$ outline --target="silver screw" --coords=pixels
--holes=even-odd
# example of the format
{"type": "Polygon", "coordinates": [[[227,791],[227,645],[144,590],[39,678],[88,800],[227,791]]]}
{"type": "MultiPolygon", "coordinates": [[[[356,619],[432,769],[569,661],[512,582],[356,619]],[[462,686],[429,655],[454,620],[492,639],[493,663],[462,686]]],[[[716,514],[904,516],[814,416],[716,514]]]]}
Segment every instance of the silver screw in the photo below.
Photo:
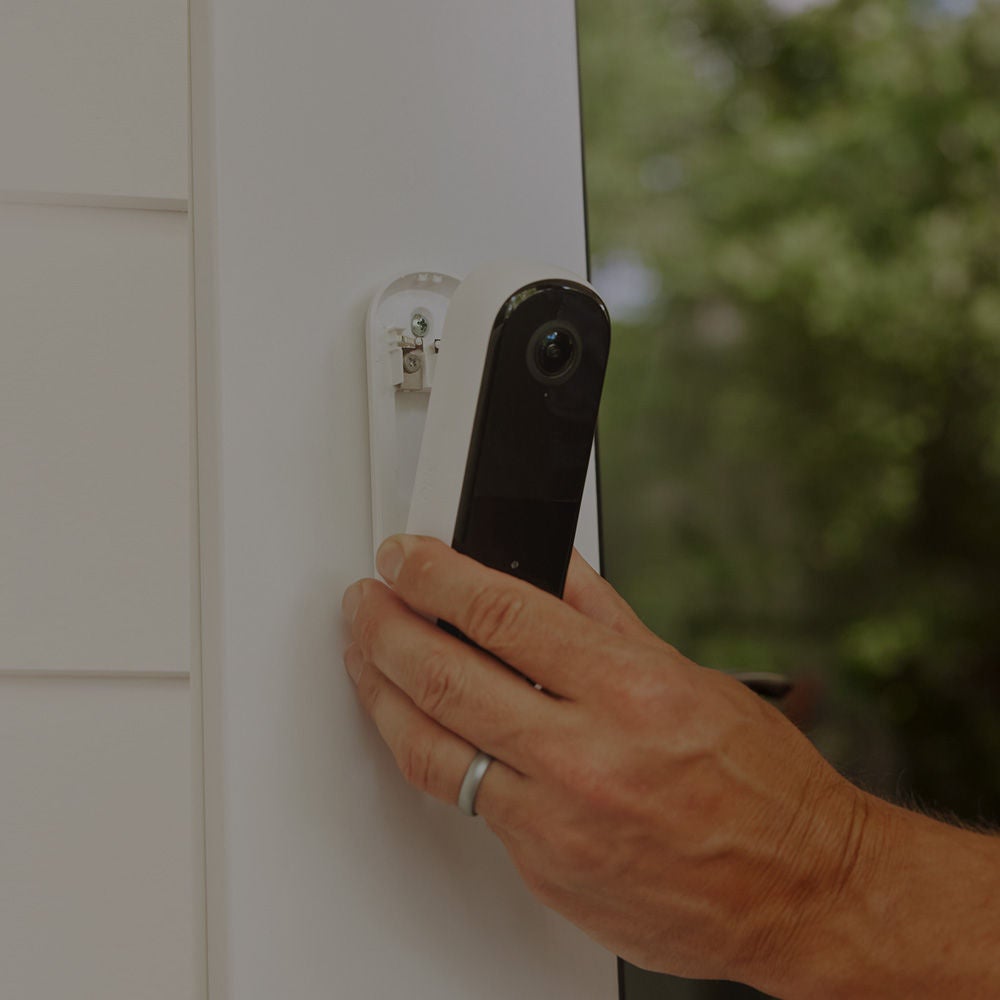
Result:
{"type": "Polygon", "coordinates": [[[403,367],[405,372],[410,374],[415,373],[421,369],[421,358],[414,352],[413,352],[406,355],[403,360],[403,367]]]}
{"type": "Polygon", "coordinates": [[[416,312],[411,316],[410,329],[414,337],[421,339],[426,335],[429,329],[430,325],[426,316],[420,312],[416,312]]]}

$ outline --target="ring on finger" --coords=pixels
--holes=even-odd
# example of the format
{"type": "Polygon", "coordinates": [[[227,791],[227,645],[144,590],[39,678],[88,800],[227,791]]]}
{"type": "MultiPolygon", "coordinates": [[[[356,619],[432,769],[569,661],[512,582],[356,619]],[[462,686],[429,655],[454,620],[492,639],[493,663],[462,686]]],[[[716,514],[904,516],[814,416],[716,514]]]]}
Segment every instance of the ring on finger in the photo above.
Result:
{"type": "Polygon", "coordinates": [[[460,811],[471,818],[477,815],[475,804],[480,785],[488,769],[494,758],[482,751],[478,751],[470,763],[466,771],[458,794],[457,805],[460,811]]]}

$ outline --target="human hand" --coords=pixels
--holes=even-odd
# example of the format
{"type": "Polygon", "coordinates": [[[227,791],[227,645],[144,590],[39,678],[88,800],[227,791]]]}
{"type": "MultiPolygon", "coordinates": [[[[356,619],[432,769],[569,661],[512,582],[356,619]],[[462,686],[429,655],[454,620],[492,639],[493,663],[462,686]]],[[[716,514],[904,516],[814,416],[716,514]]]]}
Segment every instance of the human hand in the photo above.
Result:
{"type": "Polygon", "coordinates": [[[536,896],[615,952],[643,967],[694,977],[735,979],[776,990],[784,966],[816,948],[836,900],[850,896],[869,859],[865,832],[871,799],[840,777],[781,714],[726,675],[699,667],[645,629],[621,598],[576,555],[562,601],[502,573],[488,569],[432,539],[399,535],[382,545],[377,566],[390,585],[366,579],[350,587],[343,600],[354,638],[344,658],[360,697],[409,782],[452,805],[476,747],[495,757],[480,786],[476,806],[536,896]],[[470,647],[426,619],[450,621],[480,648],[470,647]],[[504,664],[543,686],[541,692],[504,664]]]}

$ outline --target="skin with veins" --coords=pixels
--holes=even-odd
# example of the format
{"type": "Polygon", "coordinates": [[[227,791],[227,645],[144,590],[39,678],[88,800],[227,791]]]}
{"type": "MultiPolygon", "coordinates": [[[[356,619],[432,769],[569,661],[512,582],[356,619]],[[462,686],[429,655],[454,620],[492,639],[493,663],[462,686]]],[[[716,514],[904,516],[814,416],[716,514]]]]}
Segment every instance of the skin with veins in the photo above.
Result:
{"type": "Polygon", "coordinates": [[[576,554],[562,600],[479,564],[432,539],[396,535],[381,546],[377,565],[386,582],[361,580],[346,591],[343,606],[354,636],[344,661],[358,694],[408,781],[427,793],[452,804],[477,747],[493,756],[475,804],[533,893],[609,949],[641,967],[689,977],[738,980],[785,999],[1000,997],[1000,839],[955,828],[886,803],[851,785],[830,766],[786,717],[728,676],[698,666],[646,629],[623,600],[576,554]],[[430,623],[446,619],[475,643],[472,647],[430,623]]]}

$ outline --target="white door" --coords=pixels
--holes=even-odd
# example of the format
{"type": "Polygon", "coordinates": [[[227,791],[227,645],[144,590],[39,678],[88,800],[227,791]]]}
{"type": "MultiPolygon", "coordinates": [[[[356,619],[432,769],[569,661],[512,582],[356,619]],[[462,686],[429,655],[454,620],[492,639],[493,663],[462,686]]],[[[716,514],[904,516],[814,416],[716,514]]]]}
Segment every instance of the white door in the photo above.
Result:
{"type": "MultiPolygon", "coordinates": [[[[342,666],[341,592],[354,578],[371,573],[368,449],[363,331],[368,299],[380,284],[402,273],[429,268],[461,276],[491,257],[526,256],[584,272],[586,260],[573,0],[337,1],[212,0],[194,23],[194,138],[200,466],[203,557],[210,996],[235,1000],[330,997],[504,1000],[609,1000],[616,995],[615,959],[530,898],[486,827],[408,789],[356,703],[342,666]]],[[[597,532],[591,495],[584,537],[593,554],[597,532]]]]}
{"type": "MultiPolygon", "coordinates": [[[[0,997],[27,999],[174,1000],[208,994],[215,1000],[295,998],[613,998],[615,960],[531,898],[485,827],[407,788],[357,706],[341,665],[340,593],[371,566],[363,321],[370,294],[391,276],[421,268],[464,274],[488,258],[523,255],[583,273],[586,264],[573,2],[266,0],[9,0],[0,15],[0,997]]],[[[596,515],[592,489],[580,538],[596,555],[596,515]]]]}

